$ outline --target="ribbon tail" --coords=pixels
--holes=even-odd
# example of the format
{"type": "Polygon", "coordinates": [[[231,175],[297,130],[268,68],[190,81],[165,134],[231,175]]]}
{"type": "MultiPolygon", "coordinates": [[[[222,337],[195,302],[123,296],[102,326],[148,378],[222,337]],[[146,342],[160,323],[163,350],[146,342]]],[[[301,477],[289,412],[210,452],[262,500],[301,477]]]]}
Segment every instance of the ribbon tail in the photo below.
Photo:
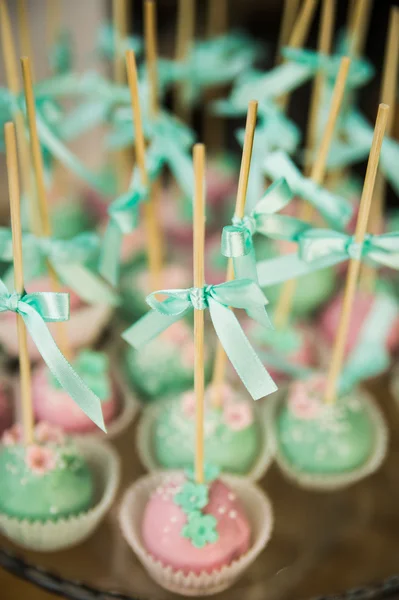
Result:
{"type": "Polygon", "coordinates": [[[54,134],[42,118],[37,115],[37,126],[40,139],[44,147],[56,157],[64,165],[99,192],[103,194],[107,194],[107,189],[103,186],[101,178],[97,177],[82,165],[74,155],[54,134]]]}
{"type": "Polygon", "coordinates": [[[246,388],[255,401],[274,392],[278,389],[276,385],[258,357],[241,327],[234,313],[227,307],[209,298],[209,309],[211,318],[217,335],[229,359],[246,388]]]}
{"type": "Polygon", "coordinates": [[[290,254],[271,259],[264,260],[257,263],[259,283],[260,287],[262,288],[279,284],[291,279],[296,279],[309,274],[315,271],[336,265],[349,259],[346,254],[332,255],[315,260],[311,262],[305,262],[296,254],[290,254]]]}
{"type": "Polygon", "coordinates": [[[53,339],[46,325],[38,313],[30,306],[24,303],[23,308],[20,313],[30,334],[47,366],[63,388],[90,419],[101,429],[106,432],[100,400],[87,386],[74,370],[62,354],[53,339]]]}
{"type": "Polygon", "coordinates": [[[119,280],[120,262],[121,249],[123,236],[120,228],[111,218],[108,223],[107,227],[104,234],[102,247],[99,262],[99,272],[111,285],[116,286],[119,280]]]}
{"type": "Polygon", "coordinates": [[[93,272],[86,267],[82,265],[75,263],[68,264],[64,263],[60,265],[52,262],[52,266],[57,273],[60,279],[82,299],[89,304],[102,304],[112,306],[117,306],[119,302],[117,294],[93,272]]]}
{"type": "Polygon", "coordinates": [[[243,256],[235,257],[233,259],[235,279],[250,279],[258,283],[258,277],[255,252],[253,246],[249,253],[243,256]]]}
{"type": "Polygon", "coordinates": [[[122,338],[130,345],[137,350],[139,350],[145,345],[164,331],[173,324],[181,319],[187,313],[192,310],[191,306],[186,312],[175,315],[165,315],[153,310],[145,315],[130,327],[122,333],[122,338]]]}

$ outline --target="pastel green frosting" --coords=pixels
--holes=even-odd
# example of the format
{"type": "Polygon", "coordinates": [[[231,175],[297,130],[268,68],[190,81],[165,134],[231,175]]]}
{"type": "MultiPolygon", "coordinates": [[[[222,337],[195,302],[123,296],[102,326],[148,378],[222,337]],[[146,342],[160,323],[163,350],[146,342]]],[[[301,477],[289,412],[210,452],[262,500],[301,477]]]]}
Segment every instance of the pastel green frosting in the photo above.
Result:
{"type": "Polygon", "coordinates": [[[87,210],[84,209],[80,202],[75,199],[69,199],[54,206],[51,211],[51,220],[53,236],[57,239],[69,239],[92,228],[93,220],[87,210]]]}
{"type": "Polygon", "coordinates": [[[92,475],[84,459],[74,446],[69,445],[53,447],[57,457],[56,468],[43,474],[37,474],[28,468],[25,462],[25,447],[18,445],[3,447],[0,453],[0,512],[12,517],[34,521],[56,520],[60,518],[79,514],[88,510],[92,506],[94,491],[94,484],[92,475]]]}
{"type": "Polygon", "coordinates": [[[296,417],[288,405],[284,404],[278,415],[276,424],[279,449],[286,459],[296,470],[308,473],[331,475],[349,472],[360,467],[365,464],[373,452],[375,440],[373,425],[367,410],[361,402],[352,397],[341,398],[334,406],[324,406],[317,417],[312,419],[303,419],[296,417]]]}
{"type": "MultiPolygon", "coordinates": [[[[205,461],[219,467],[221,471],[243,475],[249,472],[259,455],[260,437],[259,428],[255,421],[247,427],[238,431],[231,430],[224,422],[222,410],[206,407],[204,427],[205,433],[204,447],[205,451],[205,461]]],[[[194,463],[195,439],[195,419],[187,417],[182,410],[180,395],[172,400],[165,400],[153,426],[153,448],[156,459],[160,466],[167,469],[173,469],[190,468],[194,463]]]]}
{"type": "Polygon", "coordinates": [[[138,275],[145,270],[146,266],[144,261],[138,261],[123,270],[120,284],[121,312],[124,317],[128,319],[137,319],[144,315],[150,309],[146,301],[146,294],[136,283],[138,275]]]}
{"type": "MultiPolygon", "coordinates": [[[[145,400],[154,400],[169,394],[182,392],[193,386],[194,369],[182,362],[181,348],[165,340],[155,339],[138,351],[132,348],[128,349],[125,356],[125,370],[129,381],[143,396],[145,400]]],[[[211,373],[211,364],[209,356],[205,364],[205,380],[208,381],[211,373]]]]}
{"type": "Polygon", "coordinates": [[[293,327],[288,327],[281,329],[269,329],[254,327],[254,333],[253,337],[256,341],[258,345],[272,348],[277,353],[285,355],[293,354],[300,350],[303,338],[302,331],[293,327]]]}

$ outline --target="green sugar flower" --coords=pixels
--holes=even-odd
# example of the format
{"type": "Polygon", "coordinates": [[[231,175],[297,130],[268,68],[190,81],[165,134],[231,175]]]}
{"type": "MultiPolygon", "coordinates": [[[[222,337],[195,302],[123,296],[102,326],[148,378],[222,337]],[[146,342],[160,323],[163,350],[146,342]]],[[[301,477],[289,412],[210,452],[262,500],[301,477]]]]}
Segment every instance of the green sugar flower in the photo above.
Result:
{"type": "MultiPolygon", "coordinates": [[[[218,466],[210,464],[204,464],[204,479],[206,483],[210,483],[218,478],[220,474],[220,469],[218,466]]],[[[184,470],[187,477],[190,481],[195,482],[195,470],[192,468],[188,468],[184,470]]]]}
{"type": "Polygon", "coordinates": [[[216,527],[217,522],[215,517],[211,515],[204,515],[197,511],[193,511],[188,517],[188,521],[181,531],[183,537],[190,539],[194,547],[199,548],[203,548],[206,544],[215,543],[219,537],[216,527]]]}
{"type": "Polygon", "coordinates": [[[175,503],[181,507],[185,513],[189,515],[194,511],[204,508],[208,503],[208,487],[204,484],[198,484],[191,482],[186,482],[180,492],[175,495],[174,499],[175,503]]]}

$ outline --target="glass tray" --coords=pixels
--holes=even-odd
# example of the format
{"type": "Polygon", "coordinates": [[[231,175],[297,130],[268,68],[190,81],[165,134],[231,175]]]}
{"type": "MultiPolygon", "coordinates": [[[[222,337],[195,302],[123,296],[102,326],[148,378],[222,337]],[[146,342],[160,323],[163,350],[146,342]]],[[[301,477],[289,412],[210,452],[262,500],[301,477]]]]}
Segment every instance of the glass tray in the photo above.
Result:
{"type": "MultiPolygon", "coordinates": [[[[298,600],[311,598],[365,600],[388,598],[399,598],[399,577],[391,575],[399,571],[399,409],[388,390],[388,378],[382,378],[368,386],[382,408],[390,428],[391,437],[388,457],[379,471],[374,475],[347,489],[333,493],[309,492],[296,487],[284,479],[276,466],[272,466],[260,483],[272,500],[275,516],[275,528],[271,542],[234,587],[216,596],[220,600],[298,600]]],[[[51,554],[36,553],[19,549],[0,535],[0,566],[21,578],[52,592],[74,600],[131,600],[175,600],[180,597],[164,590],[152,581],[120,534],[117,517],[119,501],[125,488],[136,478],[144,473],[135,453],[135,424],[113,442],[123,459],[122,482],[117,501],[99,529],[83,544],[73,549],[51,554]]]]}

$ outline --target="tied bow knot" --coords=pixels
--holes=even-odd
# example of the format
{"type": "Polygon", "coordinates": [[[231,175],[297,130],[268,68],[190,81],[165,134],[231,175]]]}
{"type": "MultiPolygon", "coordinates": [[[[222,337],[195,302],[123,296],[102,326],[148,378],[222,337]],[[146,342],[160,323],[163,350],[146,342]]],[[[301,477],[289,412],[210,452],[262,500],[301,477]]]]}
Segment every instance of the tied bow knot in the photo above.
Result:
{"type": "Polygon", "coordinates": [[[51,372],[63,388],[94,423],[105,431],[105,427],[99,398],[89,389],[59,350],[47,327],[45,322],[61,322],[69,319],[69,294],[46,292],[27,294],[21,294],[9,291],[0,278],[0,313],[9,311],[19,314],[22,318],[40,354],[51,372]]]}
{"type": "Polygon", "coordinates": [[[210,292],[210,286],[206,286],[202,288],[198,288],[194,287],[190,289],[190,293],[189,294],[191,303],[194,309],[204,311],[208,306],[208,302],[207,297],[210,292]]]}
{"type": "Polygon", "coordinates": [[[202,310],[209,309],[210,316],[217,335],[226,353],[242,381],[255,400],[276,391],[277,387],[264,367],[244,333],[234,313],[229,307],[246,310],[247,315],[266,327],[271,327],[265,308],[267,300],[258,285],[250,279],[236,279],[219,285],[206,285],[202,288],[177,289],[161,290],[154,292],[147,297],[147,303],[153,309],[123,333],[122,337],[137,350],[153,339],[194,309],[202,310]],[[160,295],[167,298],[162,301],[156,298],[160,295]]]}
{"type": "Polygon", "coordinates": [[[8,297],[4,299],[4,304],[7,310],[11,311],[12,312],[18,312],[19,307],[19,303],[22,297],[22,295],[16,292],[12,292],[8,297]]]}
{"type": "Polygon", "coordinates": [[[257,225],[256,218],[252,215],[246,215],[242,218],[238,218],[235,214],[232,219],[232,225],[240,229],[247,230],[252,237],[256,233],[257,225]]]}

